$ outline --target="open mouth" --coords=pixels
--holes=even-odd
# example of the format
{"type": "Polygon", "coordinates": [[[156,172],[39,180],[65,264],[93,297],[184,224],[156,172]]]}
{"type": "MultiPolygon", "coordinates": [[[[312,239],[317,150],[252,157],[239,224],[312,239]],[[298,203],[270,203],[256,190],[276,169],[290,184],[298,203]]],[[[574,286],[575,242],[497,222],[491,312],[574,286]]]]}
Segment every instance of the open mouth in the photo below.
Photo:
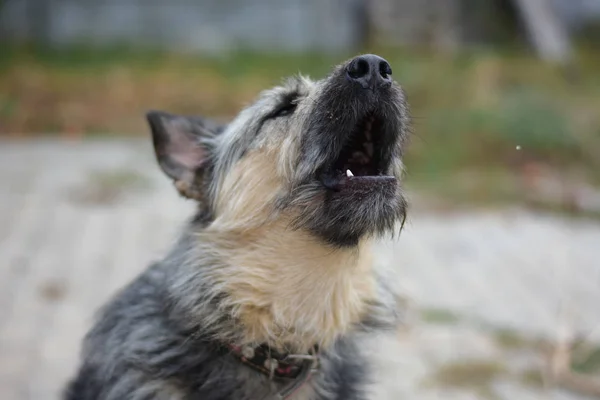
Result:
{"type": "Polygon", "coordinates": [[[333,163],[325,169],[323,176],[323,183],[330,189],[339,190],[345,185],[352,184],[366,184],[370,182],[384,181],[396,178],[387,174],[388,162],[382,159],[381,152],[383,129],[383,121],[373,115],[368,115],[359,122],[356,127],[347,138],[340,153],[333,163]]]}

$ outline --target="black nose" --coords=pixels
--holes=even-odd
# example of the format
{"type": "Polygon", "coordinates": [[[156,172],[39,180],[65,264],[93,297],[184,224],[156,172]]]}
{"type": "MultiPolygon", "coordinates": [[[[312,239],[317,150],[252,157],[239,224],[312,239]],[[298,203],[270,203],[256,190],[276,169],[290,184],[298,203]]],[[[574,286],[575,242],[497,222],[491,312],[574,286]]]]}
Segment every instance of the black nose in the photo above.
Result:
{"type": "Polygon", "coordinates": [[[373,89],[377,87],[389,85],[391,84],[391,78],[392,70],[390,65],[384,58],[371,54],[367,54],[355,58],[346,66],[347,75],[351,80],[357,82],[364,88],[369,88],[373,89]]]}

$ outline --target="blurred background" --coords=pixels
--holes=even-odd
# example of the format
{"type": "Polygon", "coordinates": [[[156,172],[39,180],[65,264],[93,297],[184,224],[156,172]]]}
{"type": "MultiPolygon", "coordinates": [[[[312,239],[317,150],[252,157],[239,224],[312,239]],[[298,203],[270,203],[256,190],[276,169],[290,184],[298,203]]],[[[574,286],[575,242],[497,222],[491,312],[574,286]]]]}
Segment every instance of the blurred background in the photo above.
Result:
{"type": "Polygon", "coordinates": [[[375,52],[390,61],[395,79],[405,87],[414,118],[414,136],[405,160],[411,212],[400,240],[379,243],[378,261],[395,266],[407,300],[407,322],[394,344],[379,351],[394,355],[394,361],[380,361],[380,376],[385,380],[376,399],[600,399],[600,0],[0,0],[0,371],[0,399],[54,399],[75,368],[80,341],[96,307],[166,249],[193,206],[178,197],[155,164],[143,113],[151,108],[228,120],[261,91],[298,72],[319,79],[334,65],[358,53],[375,52]]]}

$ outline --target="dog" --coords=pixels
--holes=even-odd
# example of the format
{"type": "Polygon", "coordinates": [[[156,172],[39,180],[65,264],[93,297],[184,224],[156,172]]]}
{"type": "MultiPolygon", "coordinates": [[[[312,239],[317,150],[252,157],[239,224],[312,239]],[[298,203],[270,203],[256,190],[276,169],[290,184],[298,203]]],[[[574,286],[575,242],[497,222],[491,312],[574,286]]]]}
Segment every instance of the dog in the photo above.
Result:
{"type": "Polygon", "coordinates": [[[282,85],[266,91],[229,123],[222,125],[206,118],[180,116],[154,110],[146,113],[158,164],[182,196],[197,202],[197,210],[166,257],[152,265],[104,306],[83,343],[81,364],[75,377],[67,384],[64,400],[363,399],[372,380],[368,359],[361,345],[365,339],[380,332],[392,332],[403,322],[397,293],[383,271],[374,266],[371,245],[380,236],[397,232],[405,219],[407,206],[401,183],[403,168],[402,158],[410,130],[409,111],[402,88],[393,80],[390,64],[378,55],[365,54],[337,65],[327,77],[316,82],[300,75],[286,80],[282,85]]]}

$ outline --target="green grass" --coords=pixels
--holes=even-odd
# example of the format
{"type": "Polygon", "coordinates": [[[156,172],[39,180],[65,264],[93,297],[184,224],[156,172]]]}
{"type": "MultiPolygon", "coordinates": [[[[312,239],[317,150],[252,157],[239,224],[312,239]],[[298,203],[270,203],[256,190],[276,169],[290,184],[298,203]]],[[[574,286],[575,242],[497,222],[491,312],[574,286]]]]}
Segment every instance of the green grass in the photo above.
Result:
{"type": "Polygon", "coordinates": [[[109,205],[132,190],[141,191],[148,189],[151,186],[149,180],[138,172],[124,169],[118,170],[100,171],[95,171],[91,173],[86,182],[79,186],[70,189],[68,193],[69,199],[79,204],[96,205],[109,205]]]}
{"type": "Polygon", "coordinates": [[[600,346],[596,344],[585,343],[579,346],[581,348],[576,348],[573,355],[573,361],[571,366],[574,371],[584,374],[589,374],[597,376],[600,374],[600,346]]]}
{"type": "Polygon", "coordinates": [[[505,351],[516,351],[523,352],[527,351],[534,352],[540,352],[552,346],[546,339],[537,337],[527,336],[521,332],[506,328],[491,328],[489,331],[496,344],[505,351]]]}
{"type": "Polygon", "coordinates": [[[421,310],[421,317],[425,322],[433,324],[446,325],[455,325],[460,324],[461,320],[460,316],[453,312],[449,310],[442,309],[436,308],[428,308],[421,310]]]}
{"type": "Polygon", "coordinates": [[[545,384],[544,376],[540,369],[530,369],[523,372],[519,378],[520,383],[524,386],[535,389],[543,389],[545,384]]]}
{"type": "Polygon", "coordinates": [[[498,397],[494,392],[493,387],[493,383],[498,380],[507,376],[508,372],[506,366],[499,362],[488,360],[465,360],[446,364],[439,367],[425,383],[426,386],[433,386],[459,390],[467,390],[476,393],[478,398],[485,399],[494,400],[498,397]]]}

